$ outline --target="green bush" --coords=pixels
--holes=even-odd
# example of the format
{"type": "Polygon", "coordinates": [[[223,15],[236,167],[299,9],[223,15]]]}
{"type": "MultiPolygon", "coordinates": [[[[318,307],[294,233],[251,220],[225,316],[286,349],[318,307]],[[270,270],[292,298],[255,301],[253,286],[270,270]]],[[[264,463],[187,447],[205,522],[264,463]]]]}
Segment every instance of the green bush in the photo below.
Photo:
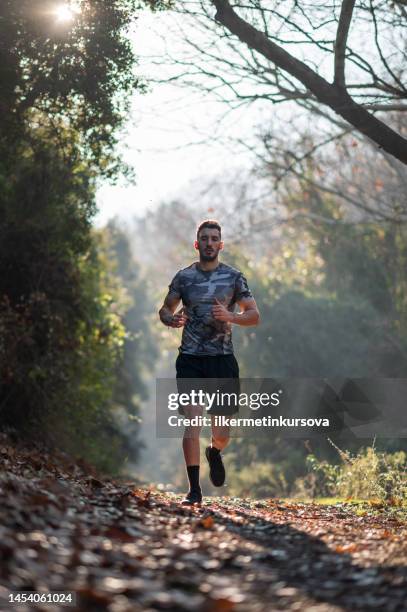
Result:
{"type": "Polygon", "coordinates": [[[310,471],[304,478],[297,479],[295,489],[296,495],[308,497],[333,497],[367,499],[379,499],[385,501],[390,499],[407,500],[407,454],[403,451],[392,453],[379,452],[373,447],[367,447],[354,454],[339,450],[341,460],[340,464],[334,465],[326,461],[320,461],[311,453],[307,458],[307,464],[310,471]]]}
{"type": "Polygon", "coordinates": [[[104,258],[96,243],[98,237],[91,232],[91,219],[94,212],[94,177],[74,148],[69,156],[72,132],[67,132],[65,150],[54,139],[52,130],[37,128],[34,138],[20,141],[13,161],[10,154],[0,160],[0,183],[7,186],[0,194],[0,216],[2,239],[0,243],[0,397],[0,426],[12,428],[21,436],[34,436],[83,456],[105,469],[112,469],[120,464],[120,437],[109,410],[115,378],[115,369],[121,353],[125,332],[121,319],[120,291],[109,270],[108,257],[104,258]]]}

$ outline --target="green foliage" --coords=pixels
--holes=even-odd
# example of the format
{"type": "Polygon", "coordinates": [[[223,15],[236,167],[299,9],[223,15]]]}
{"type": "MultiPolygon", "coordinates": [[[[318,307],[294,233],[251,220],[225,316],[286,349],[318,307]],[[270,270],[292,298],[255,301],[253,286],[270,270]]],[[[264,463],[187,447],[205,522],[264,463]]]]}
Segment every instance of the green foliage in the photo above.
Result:
{"type": "Polygon", "coordinates": [[[114,222],[110,222],[104,232],[106,240],[106,252],[110,261],[114,263],[114,274],[124,293],[122,300],[124,307],[121,319],[126,331],[121,358],[116,366],[114,390],[112,404],[113,411],[117,418],[122,424],[123,432],[127,440],[126,449],[134,462],[138,457],[143,442],[139,440],[140,408],[140,402],[147,398],[146,378],[154,367],[158,352],[151,328],[151,315],[154,311],[148,292],[146,279],[141,276],[139,267],[132,256],[129,240],[123,230],[114,222]]]}
{"type": "Polygon", "coordinates": [[[245,497],[264,498],[275,496],[279,497],[291,495],[294,482],[306,474],[306,460],[307,450],[301,441],[284,439],[273,436],[273,438],[232,438],[231,443],[225,455],[225,461],[227,465],[228,481],[228,489],[234,495],[245,497]]]}
{"type": "MultiPolygon", "coordinates": [[[[3,2],[0,7],[0,108],[2,116],[0,134],[0,427],[12,427],[19,436],[35,436],[93,462],[105,471],[117,471],[128,453],[127,442],[114,411],[118,369],[127,348],[125,318],[131,308],[120,280],[115,279],[111,256],[102,236],[92,232],[91,221],[95,211],[95,185],[100,176],[114,178],[126,170],[115,150],[119,129],[126,117],[131,92],[145,88],[135,75],[135,58],[126,32],[143,5],[158,10],[166,5],[160,0],[145,3],[140,0],[77,0],[78,10],[69,21],[58,21],[56,12],[60,4],[46,0],[18,0],[3,2]]],[[[140,370],[130,368],[126,376],[136,375],[130,392],[142,389],[140,370]]]]}
{"type": "MultiPolygon", "coordinates": [[[[340,463],[317,458],[314,453],[304,454],[302,461],[294,449],[276,461],[271,460],[263,461],[255,458],[250,461],[241,461],[240,452],[244,453],[243,444],[236,444],[235,440],[230,450],[225,456],[228,474],[228,492],[235,496],[258,498],[281,497],[289,496],[310,499],[329,497],[348,499],[380,500],[395,503],[407,500],[407,452],[401,451],[392,453],[380,452],[373,447],[360,448],[356,453],[340,451],[340,463]]],[[[275,455],[278,458],[278,450],[274,449],[275,455]]]]}
{"type": "MultiPolygon", "coordinates": [[[[249,260],[242,251],[234,254],[232,264],[244,270],[254,294],[261,314],[261,324],[255,328],[234,328],[233,335],[243,376],[340,378],[375,377],[405,377],[407,370],[406,269],[405,227],[390,223],[372,224],[343,223],[344,213],[331,196],[307,197],[305,191],[285,200],[288,210],[294,212],[300,200],[303,211],[329,221],[325,224],[305,217],[296,226],[283,228],[278,239],[264,244],[265,258],[249,260]]],[[[312,440],[313,449],[322,459],[325,473],[313,471],[306,475],[306,447],[300,442],[295,450],[288,440],[273,439],[245,440],[236,456],[236,475],[243,473],[253,491],[257,491],[256,466],[269,464],[269,489],[280,495],[295,493],[294,483],[304,482],[315,489],[315,495],[338,494],[337,479],[339,468],[335,462],[333,447],[321,438],[312,440]],[[276,488],[276,472],[288,486],[276,488]]],[[[349,440],[345,443],[352,452],[357,453],[364,440],[349,440]]],[[[384,452],[396,445],[391,439],[382,443],[384,452]]],[[[236,476],[231,486],[245,489],[241,480],[236,476]]],[[[372,480],[383,486],[384,475],[372,480]]],[[[396,446],[407,451],[405,440],[396,446]]],[[[262,479],[267,470],[261,466],[262,479]]],[[[262,481],[261,491],[268,489],[262,481]]],[[[346,488],[343,482],[341,492],[345,494],[346,488]]]]}
{"type": "Polygon", "coordinates": [[[314,497],[332,496],[344,498],[392,500],[407,500],[407,453],[401,451],[394,453],[379,452],[373,447],[367,447],[352,455],[349,451],[340,451],[341,463],[335,464],[319,460],[311,453],[307,458],[307,464],[310,471],[306,477],[297,481],[296,486],[296,491],[299,496],[314,497]]]}
{"type": "Polygon", "coordinates": [[[94,182],[92,174],[77,156],[67,159],[52,138],[52,131],[36,131],[35,140],[21,142],[14,159],[13,172],[7,175],[6,170],[11,164],[11,156],[3,157],[0,173],[7,188],[3,191],[0,204],[2,235],[0,246],[0,265],[3,272],[0,278],[0,328],[1,332],[0,357],[1,390],[0,388],[1,426],[11,426],[27,436],[35,431],[36,435],[96,462],[100,467],[111,469],[120,462],[120,441],[108,408],[114,384],[115,364],[120,355],[125,334],[114,286],[98,254],[90,229],[90,220],[94,210],[94,182]],[[109,441],[109,456],[103,451],[109,441]]]}
{"type": "Polygon", "coordinates": [[[288,494],[289,488],[284,471],[281,464],[275,465],[269,462],[265,462],[257,461],[245,466],[238,470],[234,467],[234,463],[228,455],[228,482],[230,483],[228,487],[228,494],[240,497],[263,498],[278,496],[284,496],[288,494]]]}
{"type": "Polygon", "coordinates": [[[249,371],[254,376],[307,377],[361,376],[386,375],[386,365],[383,361],[383,348],[386,330],[381,330],[379,313],[367,302],[355,297],[351,300],[320,296],[311,297],[299,292],[287,290],[281,297],[267,303],[260,294],[262,319],[261,325],[246,336],[239,329],[239,335],[242,339],[241,353],[244,363],[251,364],[249,371]]]}
{"type": "MultiPolygon", "coordinates": [[[[135,58],[130,41],[126,36],[129,26],[144,3],[137,0],[81,0],[78,4],[79,10],[71,21],[58,21],[56,10],[59,4],[48,0],[14,0],[1,3],[0,11],[0,34],[2,42],[0,53],[0,69],[2,126],[0,136],[12,144],[18,134],[24,131],[26,122],[42,122],[52,117],[55,134],[69,126],[76,132],[82,147],[82,151],[102,173],[113,178],[117,171],[118,163],[113,151],[117,141],[117,129],[121,126],[129,107],[129,94],[136,88],[143,90],[144,86],[134,72],[135,58]]],[[[153,8],[162,8],[166,3],[159,1],[146,3],[153,8]]]]}
{"type": "MultiPolygon", "coordinates": [[[[406,253],[405,228],[390,224],[344,224],[342,211],[330,195],[308,200],[301,191],[292,202],[293,213],[300,201],[304,215],[294,224],[281,226],[275,233],[252,233],[246,243],[243,239],[237,246],[226,241],[221,260],[242,270],[247,278],[260,310],[261,319],[259,327],[233,328],[234,343],[242,377],[314,377],[321,378],[392,377],[403,376],[407,370],[406,281],[406,253]],[[306,215],[307,209],[315,215],[310,222],[306,215]],[[328,219],[326,224],[315,219],[328,219]]],[[[304,441],[271,436],[269,438],[233,440],[224,457],[233,456],[228,469],[229,487],[238,495],[293,495],[295,481],[306,476],[308,450],[304,441]]],[[[173,202],[151,211],[138,223],[137,232],[145,237],[139,257],[144,255],[149,267],[149,273],[160,293],[157,303],[164,294],[170,274],[195,259],[191,244],[198,213],[191,205],[173,202]],[[156,254],[165,253],[165,260],[156,254]]],[[[335,465],[336,451],[323,437],[312,439],[312,450],[330,465],[335,465]]],[[[167,348],[179,345],[179,336],[158,324],[161,335],[161,344],[167,348]]],[[[384,440],[383,450],[407,450],[405,440],[384,440]]],[[[347,448],[355,453],[366,441],[356,438],[346,440],[347,448]]],[[[228,235],[233,238],[228,219],[228,235]]],[[[290,209],[288,197],[285,205],[290,209]]]]}

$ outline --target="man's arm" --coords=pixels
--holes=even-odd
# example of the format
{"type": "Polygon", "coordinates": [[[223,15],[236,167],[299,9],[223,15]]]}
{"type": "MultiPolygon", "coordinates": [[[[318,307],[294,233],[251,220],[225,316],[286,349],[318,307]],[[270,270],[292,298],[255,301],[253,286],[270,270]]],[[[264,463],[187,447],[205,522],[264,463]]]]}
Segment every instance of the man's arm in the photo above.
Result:
{"type": "Polygon", "coordinates": [[[244,326],[249,326],[258,325],[260,321],[260,316],[255,299],[253,298],[243,298],[237,302],[239,307],[240,307],[241,311],[237,313],[232,313],[232,323],[244,326]]]}
{"type": "Polygon", "coordinates": [[[164,325],[172,327],[177,328],[184,326],[187,320],[187,318],[184,312],[184,309],[181,309],[178,313],[174,314],[175,311],[181,300],[179,297],[172,295],[168,293],[164,301],[163,305],[159,311],[159,316],[161,321],[164,325]]]}
{"type": "Polygon", "coordinates": [[[215,304],[212,309],[212,312],[215,319],[243,326],[251,326],[258,325],[260,318],[259,312],[254,298],[251,298],[243,298],[237,302],[241,310],[239,313],[235,313],[231,312],[215,298],[215,304]]]}

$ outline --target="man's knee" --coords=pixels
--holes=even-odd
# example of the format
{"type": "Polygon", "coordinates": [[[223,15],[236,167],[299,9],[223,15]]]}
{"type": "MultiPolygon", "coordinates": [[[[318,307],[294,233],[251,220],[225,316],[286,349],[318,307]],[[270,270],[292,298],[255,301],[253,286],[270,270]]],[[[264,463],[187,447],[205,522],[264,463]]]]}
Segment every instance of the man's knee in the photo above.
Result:
{"type": "Polygon", "coordinates": [[[215,446],[220,448],[221,447],[225,447],[228,443],[230,438],[229,435],[221,434],[223,435],[212,435],[212,441],[215,446]]]}
{"type": "MultiPolygon", "coordinates": [[[[191,405],[183,407],[183,414],[186,419],[193,419],[194,417],[198,417],[202,415],[203,407],[194,405],[191,405]]],[[[198,439],[202,428],[201,425],[185,425],[184,430],[184,439],[198,439]]]]}

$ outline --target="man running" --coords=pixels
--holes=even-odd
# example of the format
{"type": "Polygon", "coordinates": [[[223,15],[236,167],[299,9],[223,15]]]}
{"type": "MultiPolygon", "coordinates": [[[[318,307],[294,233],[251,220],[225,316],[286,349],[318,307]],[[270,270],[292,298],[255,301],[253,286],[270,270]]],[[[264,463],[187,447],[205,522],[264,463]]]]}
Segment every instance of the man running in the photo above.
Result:
{"type": "MultiPolygon", "coordinates": [[[[199,253],[199,260],[176,274],[169,286],[169,291],[159,312],[162,323],[170,327],[178,328],[183,327],[182,341],[176,362],[177,382],[180,393],[188,389],[187,379],[233,379],[238,384],[239,368],[233,352],[231,325],[256,326],[259,321],[259,312],[246,280],[240,271],[219,261],[218,256],[224,245],[221,236],[221,228],[217,220],[205,220],[199,225],[194,246],[199,253]],[[182,300],[183,308],[175,312],[182,300]],[[236,303],[241,312],[235,312],[236,303]]],[[[211,446],[207,447],[205,453],[210,469],[210,479],[214,486],[223,486],[225,479],[225,473],[221,453],[229,442],[229,427],[215,425],[214,414],[230,414],[238,410],[238,406],[211,408],[212,433],[211,446]]],[[[183,449],[190,489],[182,503],[186,505],[201,504],[202,496],[199,477],[200,463],[200,449],[199,438],[201,427],[184,427],[183,449]]],[[[188,418],[203,414],[203,406],[190,405],[179,410],[188,418]]]]}

